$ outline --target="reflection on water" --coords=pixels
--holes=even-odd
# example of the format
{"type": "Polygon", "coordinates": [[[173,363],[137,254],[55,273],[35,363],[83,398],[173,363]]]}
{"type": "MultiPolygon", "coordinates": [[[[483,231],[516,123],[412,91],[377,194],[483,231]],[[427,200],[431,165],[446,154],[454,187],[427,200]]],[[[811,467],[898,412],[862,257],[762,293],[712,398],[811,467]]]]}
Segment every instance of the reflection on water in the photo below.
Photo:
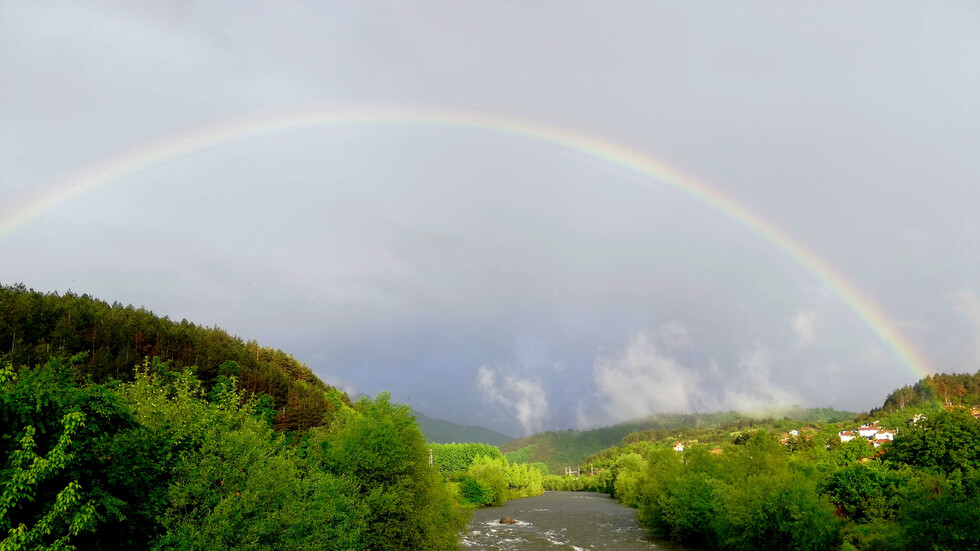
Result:
{"type": "Polygon", "coordinates": [[[636,511],[622,506],[605,494],[578,492],[547,492],[540,496],[509,501],[502,507],[476,510],[462,541],[462,550],[485,550],[506,551],[529,550],[620,550],[624,551],[643,550],[683,551],[688,549],[669,542],[651,538],[636,520],[636,511]],[[499,524],[502,517],[511,517],[517,521],[513,524],[499,524]]]}

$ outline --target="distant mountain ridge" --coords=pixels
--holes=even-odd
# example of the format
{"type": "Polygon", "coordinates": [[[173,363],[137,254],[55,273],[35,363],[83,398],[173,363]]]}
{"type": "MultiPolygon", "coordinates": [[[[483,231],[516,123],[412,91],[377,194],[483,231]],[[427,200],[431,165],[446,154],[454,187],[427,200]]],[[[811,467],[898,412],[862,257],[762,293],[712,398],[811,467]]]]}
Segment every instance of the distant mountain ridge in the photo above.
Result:
{"type": "Polygon", "coordinates": [[[458,424],[443,420],[432,418],[413,410],[418,424],[428,443],[482,443],[500,447],[514,439],[511,437],[484,427],[458,424]]]}

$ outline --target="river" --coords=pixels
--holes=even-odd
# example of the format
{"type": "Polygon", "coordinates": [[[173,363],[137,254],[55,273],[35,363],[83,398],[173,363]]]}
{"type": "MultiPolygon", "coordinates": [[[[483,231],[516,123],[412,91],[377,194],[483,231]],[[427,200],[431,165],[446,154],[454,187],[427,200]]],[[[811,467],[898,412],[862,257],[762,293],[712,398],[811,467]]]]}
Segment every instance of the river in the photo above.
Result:
{"type": "Polygon", "coordinates": [[[667,541],[654,539],[637,523],[635,510],[624,507],[606,494],[582,492],[547,492],[539,496],[508,501],[504,506],[476,510],[462,539],[461,551],[567,550],[607,550],[628,551],[639,550],[690,551],[690,549],[667,541]],[[509,517],[516,520],[516,524],[499,524],[502,517],[509,517]]]}

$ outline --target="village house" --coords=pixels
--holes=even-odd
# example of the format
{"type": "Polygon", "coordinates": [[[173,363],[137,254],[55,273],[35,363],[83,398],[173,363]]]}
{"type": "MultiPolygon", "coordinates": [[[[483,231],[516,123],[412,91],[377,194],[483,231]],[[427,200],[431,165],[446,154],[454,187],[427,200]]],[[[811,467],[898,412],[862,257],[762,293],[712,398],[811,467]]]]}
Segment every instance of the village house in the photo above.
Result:
{"type": "Polygon", "coordinates": [[[880,430],[875,434],[874,438],[879,441],[884,440],[889,441],[893,441],[897,431],[893,430],[880,430]]]}
{"type": "MultiPolygon", "coordinates": [[[[873,447],[879,447],[884,443],[893,441],[897,431],[888,429],[884,429],[880,427],[879,420],[872,423],[863,425],[856,431],[840,431],[838,434],[842,443],[850,441],[858,437],[865,438],[873,447]]],[[[922,416],[916,416],[910,423],[916,422],[922,416]]]]}
{"type": "Polygon", "coordinates": [[[878,421],[876,421],[869,425],[862,425],[858,430],[859,436],[868,439],[872,438],[876,435],[879,430],[878,421]]]}
{"type": "Polygon", "coordinates": [[[681,452],[685,451],[684,450],[684,446],[682,442],[676,442],[673,447],[674,451],[681,452]]]}

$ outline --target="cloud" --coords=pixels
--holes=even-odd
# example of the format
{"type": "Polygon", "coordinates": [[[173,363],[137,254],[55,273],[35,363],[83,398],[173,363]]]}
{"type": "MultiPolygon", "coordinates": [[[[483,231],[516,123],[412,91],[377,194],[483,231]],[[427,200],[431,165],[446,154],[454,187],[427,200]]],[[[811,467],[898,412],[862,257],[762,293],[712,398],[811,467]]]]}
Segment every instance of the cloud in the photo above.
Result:
{"type": "Polygon", "coordinates": [[[548,411],[548,403],[545,391],[539,382],[531,379],[508,376],[503,379],[502,383],[498,384],[496,371],[485,366],[478,368],[477,383],[489,401],[513,410],[514,414],[522,429],[524,435],[529,435],[542,430],[548,411]]]}
{"type": "Polygon", "coordinates": [[[793,330],[796,336],[797,345],[799,349],[804,349],[809,347],[816,343],[817,337],[817,327],[819,320],[817,312],[813,310],[804,310],[796,313],[792,321],[793,330]]]}
{"type": "Polygon", "coordinates": [[[725,369],[715,360],[705,368],[700,370],[664,353],[654,334],[638,334],[631,339],[626,347],[618,354],[598,358],[594,364],[593,375],[602,414],[591,418],[580,408],[578,415],[579,426],[585,428],[639,419],[657,413],[682,413],[699,410],[714,411],[732,410],[747,411],[787,407],[801,402],[799,394],[773,383],[771,371],[771,353],[761,345],[742,355],[735,369],[725,369]]]}
{"type": "Polygon", "coordinates": [[[625,349],[618,355],[596,359],[593,374],[597,391],[603,401],[604,422],[621,422],[646,416],[659,412],[688,411],[691,406],[693,392],[700,378],[696,372],[662,353],[651,335],[641,334],[633,337],[625,349]]]}
{"type": "Polygon", "coordinates": [[[800,398],[796,393],[780,387],[773,383],[770,370],[771,360],[771,354],[765,347],[757,346],[753,351],[743,355],[738,364],[739,372],[725,387],[724,391],[719,401],[720,409],[727,409],[748,412],[766,409],[786,407],[800,403],[800,398]]]}

